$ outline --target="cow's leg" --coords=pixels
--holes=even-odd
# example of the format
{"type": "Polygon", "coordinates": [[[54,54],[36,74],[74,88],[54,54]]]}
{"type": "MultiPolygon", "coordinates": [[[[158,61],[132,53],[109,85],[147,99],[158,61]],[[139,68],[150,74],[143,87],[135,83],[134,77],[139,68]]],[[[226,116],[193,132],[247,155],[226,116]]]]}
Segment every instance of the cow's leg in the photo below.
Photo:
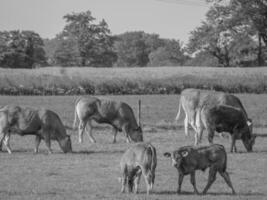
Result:
{"type": "Polygon", "coordinates": [[[121,180],[121,193],[124,193],[125,192],[125,188],[127,183],[127,171],[126,166],[123,170],[123,172],[121,180]]]}
{"type": "Polygon", "coordinates": [[[41,141],[41,137],[38,135],[36,135],[35,140],[35,147],[34,152],[37,153],[38,153],[39,147],[41,141]]]}
{"type": "Polygon", "coordinates": [[[213,128],[209,128],[207,129],[208,135],[208,140],[209,144],[212,144],[213,142],[214,134],[215,130],[214,132],[213,128]]]}
{"type": "Polygon", "coordinates": [[[92,127],[90,119],[87,123],[86,127],[86,131],[88,135],[90,140],[92,143],[96,143],[96,141],[92,134],[92,127]]]}
{"type": "Polygon", "coordinates": [[[43,130],[43,133],[42,134],[44,138],[45,143],[48,149],[48,153],[51,154],[52,154],[51,144],[50,131],[52,130],[43,130]]]}
{"type": "Polygon", "coordinates": [[[232,134],[231,139],[231,143],[230,152],[232,153],[234,149],[234,152],[237,152],[236,146],[235,142],[236,144],[236,139],[234,134],[232,134]]]}
{"type": "Polygon", "coordinates": [[[4,143],[9,154],[13,153],[12,152],[11,150],[9,140],[10,142],[10,133],[7,133],[4,137],[4,143]]]}
{"type": "Polygon", "coordinates": [[[113,139],[113,143],[116,143],[117,129],[114,127],[112,127],[113,139]]]}
{"type": "Polygon", "coordinates": [[[185,114],[184,124],[185,134],[187,136],[189,136],[188,129],[189,126],[187,125],[189,124],[188,120],[188,116],[189,115],[185,114]]]}
{"type": "Polygon", "coordinates": [[[181,193],[181,188],[184,176],[184,174],[180,173],[179,172],[178,185],[177,192],[178,194],[181,193]]]}
{"type": "Polygon", "coordinates": [[[130,139],[128,134],[129,132],[129,128],[127,124],[125,124],[122,128],[122,132],[123,132],[126,138],[126,142],[129,143],[130,143],[131,140],[130,139]]]}
{"type": "Polygon", "coordinates": [[[190,174],[190,179],[192,186],[193,184],[194,191],[196,194],[200,194],[199,193],[196,187],[195,173],[195,171],[190,174]]]}
{"type": "Polygon", "coordinates": [[[4,128],[0,127],[0,151],[2,151],[2,144],[6,134],[6,130],[4,128]]]}
{"type": "Polygon", "coordinates": [[[219,171],[220,174],[224,179],[228,186],[232,189],[232,193],[235,194],[235,191],[231,182],[230,177],[228,173],[226,171],[222,172],[219,171]]]}
{"type": "Polygon", "coordinates": [[[195,116],[196,120],[195,121],[196,130],[195,135],[195,146],[198,145],[198,144],[202,138],[203,131],[204,129],[202,123],[201,124],[200,114],[198,111],[195,116]]]}
{"type": "Polygon", "coordinates": [[[139,192],[139,185],[142,172],[140,168],[136,173],[136,175],[134,181],[134,185],[135,187],[134,192],[137,193],[139,192]]]}
{"type": "Polygon", "coordinates": [[[84,142],[83,141],[83,133],[85,129],[86,123],[82,120],[80,120],[78,128],[79,142],[80,143],[84,142]]]}
{"type": "Polygon", "coordinates": [[[210,167],[209,173],[208,182],[204,190],[203,189],[203,194],[206,194],[208,190],[212,184],[216,179],[216,177],[217,169],[214,167],[210,167]]]}

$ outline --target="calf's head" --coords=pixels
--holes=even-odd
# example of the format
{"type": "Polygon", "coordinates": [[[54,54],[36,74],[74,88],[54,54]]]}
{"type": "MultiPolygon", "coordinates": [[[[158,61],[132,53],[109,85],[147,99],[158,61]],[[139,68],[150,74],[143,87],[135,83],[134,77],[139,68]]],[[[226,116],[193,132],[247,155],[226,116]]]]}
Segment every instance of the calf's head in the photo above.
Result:
{"type": "Polygon", "coordinates": [[[133,129],[131,130],[129,134],[130,139],[135,142],[142,142],[143,140],[143,133],[141,127],[137,127],[139,128],[133,129]]]}
{"type": "Polygon", "coordinates": [[[64,153],[72,152],[72,148],[70,136],[68,134],[66,137],[62,138],[59,142],[59,144],[61,148],[64,153]]]}
{"type": "Polygon", "coordinates": [[[179,168],[182,162],[183,158],[187,157],[189,153],[185,150],[181,151],[176,150],[178,151],[175,151],[171,153],[167,152],[163,154],[166,158],[167,157],[171,158],[172,163],[172,167],[173,166],[177,168],[179,168]]]}

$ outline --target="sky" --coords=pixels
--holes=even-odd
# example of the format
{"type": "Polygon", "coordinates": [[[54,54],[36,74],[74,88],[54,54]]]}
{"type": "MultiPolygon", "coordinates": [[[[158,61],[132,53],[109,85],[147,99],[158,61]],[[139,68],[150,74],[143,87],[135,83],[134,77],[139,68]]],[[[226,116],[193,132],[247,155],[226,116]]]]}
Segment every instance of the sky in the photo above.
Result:
{"type": "Polygon", "coordinates": [[[128,31],[144,31],[147,33],[156,33],[162,38],[177,39],[186,43],[188,40],[190,31],[200,25],[205,18],[205,14],[208,10],[208,6],[204,0],[0,0],[0,31],[7,30],[31,30],[39,33],[42,38],[53,38],[58,33],[63,30],[65,23],[63,16],[73,12],[83,12],[89,10],[96,19],[96,23],[104,18],[113,34],[119,34],[128,31]]]}

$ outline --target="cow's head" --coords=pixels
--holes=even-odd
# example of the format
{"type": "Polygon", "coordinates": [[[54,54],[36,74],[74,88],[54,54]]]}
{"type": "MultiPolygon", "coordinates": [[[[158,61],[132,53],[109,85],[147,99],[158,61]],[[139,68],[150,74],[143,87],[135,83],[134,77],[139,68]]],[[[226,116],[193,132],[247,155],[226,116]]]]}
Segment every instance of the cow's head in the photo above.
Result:
{"type": "Polygon", "coordinates": [[[180,151],[176,150],[178,151],[175,151],[171,153],[167,152],[163,154],[166,157],[170,157],[172,162],[172,166],[177,167],[175,168],[179,168],[183,159],[184,158],[188,156],[189,152],[186,150],[180,151]]]}
{"type": "Polygon", "coordinates": [[[244,127],[240,128],[239,125],[236,125],[233,130],[233,134],[236,134],[238,137],[239,139],[240,137],[245,147],[248,152],[252,152],[254,143],[255,143],[255,140],[256,136],[252,134],[251,129],[252,131],[252,124],[249,125],[248,121],[247,123],[244,127]]]}
{"type": "Polygon", "coordinates": [[[242,141],[245,147],[248,152],[252,152],[253,150],[253,146],[255,143],[255,141],[256,135],[252,135],[249,137],[242,138],[242,141]]]}
{"type": "Polygon", "coordinates": [[[140,126],[138,127],[137,128],[132,130],[129,134],[130,139],[135,142],[142,142],[143,140],[143,134],[142,129],[140,126]]]}
{"type": "Polygon", "coordinates": [[[72,148],[70,136],[68,134],[67,136],[60,140],[59,139],[59,144],[61,148],[64,153],[72,152],[72,148]]]}

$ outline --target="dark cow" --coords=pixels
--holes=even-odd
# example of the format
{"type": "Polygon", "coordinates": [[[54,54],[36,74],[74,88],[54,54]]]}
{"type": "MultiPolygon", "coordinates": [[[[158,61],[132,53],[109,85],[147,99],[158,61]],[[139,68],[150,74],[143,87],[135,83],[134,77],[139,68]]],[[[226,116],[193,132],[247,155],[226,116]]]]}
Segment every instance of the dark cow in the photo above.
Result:
{"type": "Polygon", "coordinates": [[[251,133],[249,127],[247,123],[247,119],[242,110],[231,106],[221,105],[214,106],[206,105],[197,111],[196,124],[197,128],[199,141],[201,141],[202,135],[204,128],[208,131],[208,139],[209,143],[213,143],[214,131],[221,132],[229,132],[232,138],[231,147],[230,151],[233,152],[233,149],[236,153],[236,147],[235,145],[236,139],[241,139],[247,151],[251,153],[255,140],[256,136],[251,133]]]}
{"type": "Polygon", "coordinates": [[[142,129],[137,123],[132,108],[127,104],[123,102],[119,102],[111,100],[103,99],[99,99],[95,97],[82,97],[77,99],[75,105],[75,116],[73,124],[74,129],[77,117],[79,118],[79,142],[82,143],[83,137],[83,133],[86,127],[88,132],[87,132],[92,143],[96,142],[92,135],[92,130],[91,121],[95,121],[98,123],[105,123],[111,125],[113,128],[113,143],[117,142],[116,141],[116,136],[118,131],[123,131],[129,143],[129,139],[135,142],[139,142],[143,141],[142,129]]]}
{"type": "Polygon", "coordinates": [[[49,152],[52,153],[51,146],[51,140],[56,140],[64,153],[73,151],[72,150],[70,136],[66,134],[66,130],[59,117],[55,112],[43,108],[39,109],[24,107],[8,105],[0,109],[0,143],[2,144],[3,140],[8,152],[11,153],[10,145],[9,144],[10,134],[17,134],[21,136],[28,135],[36,135],[35,143],[36,143],[35,151],[37,154],[41,139],[44,139],[49,152]]]}
{"type": "Polygon", "coordinates": [[[190,174],[191,178],[191,183],[193,186],[195,194],[199,194],[196,186],[195,173],[196,170],[200,170],[205,171],[206,168],[209,168],[209,173],[208,182],[204,190],[203,189],[203,194],[206,194],[208,190],[215,180],[217,171],[223,177],[228,186],[232,189],[232,193],[235,194],[235,191],[232,185],[229,175],[226,171],[227,165],[227,155],[223,145],[213,144],[209,146],[188,146],[182,147],[176,150],[171,153],[167,152],[163,154],[166,157],[170,157],[172,161],[172,165],[177,168],[179,176],[177,193],[180,193],[183,180],[184,176],[190,174]]]}
{"type": "Polygon", "coordinates": [[[137,193],[138,191],[138,186],[140,181],[141,175],[142,173],[145,180],[147,187],[147,194],[149,194],[150,190],[152,190],[155,178],[155,169],[157,165],[157,161],[156,150],[154,146],[152,144],[148,143],[139,143],[134,145],[125,152],[122,157],[120,163],[122,175],[121,182],[122,186],[121,191],[122,193],[125,192],[125,187],[127,184],[128,188],[128,192],[133,192],[137,193]]]}
{"type": "MultiPolygon", "coordinates": [[[[218,105],[227,105],[235,107],[241,109],[245,116],[247,120],[247,121],[252,133],[252,120],[248,118],[246,111],[239,98],[231,94],[222,92],[218,92],[213,90],[203,90],[191,88],[189,88],[182,91],[179,103],[179,109],[176,118],[177,121],[180,118],[181,108],[182,107],[185,113],[184,126],[185,130],[185,134],[188,135],[188,125],[190,124],[195,131],[196,132],[197,132],[196,125],[196,114],[197,110],[207,104],[215,106],[218,105]]],[[[195,134],[195,146],[197,143],[197,134],[195,134]]]]}

